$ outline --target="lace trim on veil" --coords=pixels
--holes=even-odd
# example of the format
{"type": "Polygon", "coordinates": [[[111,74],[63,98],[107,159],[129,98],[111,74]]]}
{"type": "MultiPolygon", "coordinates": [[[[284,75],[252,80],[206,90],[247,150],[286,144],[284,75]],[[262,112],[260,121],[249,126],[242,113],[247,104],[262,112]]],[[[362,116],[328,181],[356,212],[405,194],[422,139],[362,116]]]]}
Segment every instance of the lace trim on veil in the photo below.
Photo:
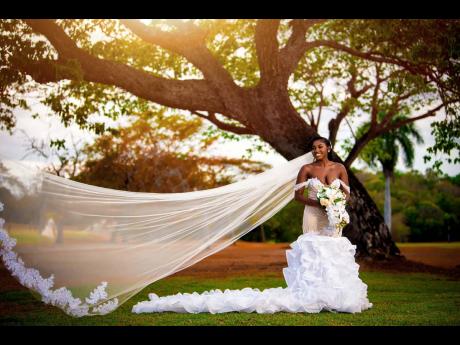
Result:
{"type": "MultiPolygon", "coordinates": [[[[12,275],[17,278],[22,285],[40,294],[44,303],[59,307],[71,316],[79,317],[89,315],[103,315],[109,313],[118,307],[118,299],[107,300],[108,295],[106,291],[107,286],[107,282],[103,282],[91,292],[89,298],[86,298],[84,303],[78,298],[74,298],[71,291],[64,287],[58,289],[52,290],[54,283],[54,274],[45,279],[41,276],[38,270],[25,267],[23,260],[12,250],[16,244],[16,240],[10,237],[3,227],[5,222],[4,218],[0,218],[0,255],[5,266],[12,275]],[[101,304],[105,299],[107,302],[101,304]]],[[[0,201],[0,212],[3,211],[3,205],[0,201]]]]}

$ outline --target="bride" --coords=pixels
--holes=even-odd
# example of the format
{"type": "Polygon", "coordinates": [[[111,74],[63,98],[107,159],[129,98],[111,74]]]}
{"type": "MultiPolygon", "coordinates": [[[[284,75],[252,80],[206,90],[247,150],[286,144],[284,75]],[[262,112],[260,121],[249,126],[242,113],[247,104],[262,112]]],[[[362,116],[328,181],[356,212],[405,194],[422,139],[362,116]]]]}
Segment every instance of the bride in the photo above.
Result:
{"type": "Polygon", "coordinates": [[[367,287],[358,277],[358,266],[354,261],[355,248],[346,237],[341,237],[341,228],[349,221],[344,204],[350,197],[346,171],[341,165],[330,161],[327,154],[331,146],[326,139],[318,137],[312,143],[310,152],[261,173],[221,187],[183,193],[147,193],[123,191],[85,184],[50,174],[15,161],[0,158],[0,256],[6,269],[23,285],[35,292],[35,296],[75,317],[106,314],[115,310],[147,286],[188,267],[229,246],[250,231],[268,220],[294,198],[305,205],[303,221],[303,232],[286,253],[288,266],[283,271],[287,286],[260,291],[250,288],[159,297],[150,293],[150,300],[139,303],[132,309],[134,313],[171,311],[196,313],[201,312],[219,313],[232,311],[270,313],[282,311],[293,312],[317,312],[324,310],[347,312],[359,312],[372,306],[367,299],[367,287]],[[322,201],[335,200],[324,210],[315,199],[325,190],[334,192],[322,201]],[[54,223],[57,237],[42,236],[44,225],[54,223]],[[306,189],[309,197],[302,196],[306,189]]]}
{"type": "Polygon", "coordinates": [[[315,161],[300,168],[294,188],[295,192],[295,199],[305,205],[302,226],[303,232],[286,252],[288,267],[283,269],[283,273],[287,287],[268,288],[262,291],[248,287],[241,290],[213,290],[200,293],[180,293],[173,295],[160,297],[153,293],[149,294],[149,300],[137,303],[131,310],[136,313],[166,312],[195,313],[255,312],[260,313],[291,312],[317,313],[323,310],[354,313],[363,311],[372,307],[367,297],[367,285],[362,282],[358,274],[359,267],[354,258],[356,247],[345,237],[341,237],[341,230],[337,234],[330,225],[326,212],[317,199],[317,191],[324,186],[334,186],[339,188],[345,193],[347,203],[350,198],[347,172],[343,165],[330,161],[328,154],[331,150],[331,144],[325,137],[315,137],[310,144],[315,161]],[[303,196],[306,187],[308,191],[308,197],[303,196]]]}

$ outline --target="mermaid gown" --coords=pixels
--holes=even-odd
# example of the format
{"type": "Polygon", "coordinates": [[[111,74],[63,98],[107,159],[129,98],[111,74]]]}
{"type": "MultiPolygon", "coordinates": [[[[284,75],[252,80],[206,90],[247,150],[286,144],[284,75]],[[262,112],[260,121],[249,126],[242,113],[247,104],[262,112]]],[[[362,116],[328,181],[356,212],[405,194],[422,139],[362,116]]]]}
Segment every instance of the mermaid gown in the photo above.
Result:
{"type": "MultiPolygon", "coordinates": [[[[239,290],[212,290],[201,293],[180,293],[173,295],[160,297],[153,293],[149,293],[149,300],[137,303],[133,308],[134,313],[170,312],[187,313],[201,313],[206,312],[213,313],[240,312],[274,313],[279,312],[302,313],[317,313],[323,310],[352,313],[361,312],[372,307],[367,297],[367,286],[359,277],[359,267],[354,258],[356,247],[345,237],[334,235],[329,231],[327,213],[321,208],[309,206],[305,206],[302,226],[303,232],[286,252],[288,267],[283,269],[283,273],[287,287],[269,288],[261,291],[256,288],[246,288],[239,290]]],[[[317,190],[323,183],[316,178],[312,178],[302,183],[295,185],[295,189],[307,187],[309,198],[316,199],[317,190]]],[[[341,184],[344,188],[349,189],[343,181],[336,179],[331,183],[337,185],[341,184]]]]}

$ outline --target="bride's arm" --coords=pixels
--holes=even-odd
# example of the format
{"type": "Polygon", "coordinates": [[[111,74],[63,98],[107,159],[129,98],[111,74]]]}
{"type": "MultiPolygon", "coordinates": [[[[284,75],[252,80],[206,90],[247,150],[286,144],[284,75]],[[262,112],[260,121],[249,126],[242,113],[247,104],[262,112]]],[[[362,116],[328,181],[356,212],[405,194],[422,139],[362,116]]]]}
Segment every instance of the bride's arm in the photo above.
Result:
{"type": "MultiPolygon", "coordinates": [[[[349,181],[347,172],[345,166],[341,164],[340,167],[340,172],[339,177],[346,185],[349,189],[349,181]]],[[[350,193],[348,188],[348,190],[342,185],[341,187],[344,192],[346,196],[346,202],[349,203],[350,199],[350,193]]]]}
{"type": "MultiPolygon", "coordinates": [[[[304,195],[305,187],[301,187],[295,191],[295,200],[299,201],[305,205],[312,206],[321,207],[321,206],[318,201],[313,199],[307,198],[304,195]]],[[[308,172],[308,166],[304,165],[300,170],[297,177],[296,184],[299,184],[306,181],[307,180],[308,172]]]]}

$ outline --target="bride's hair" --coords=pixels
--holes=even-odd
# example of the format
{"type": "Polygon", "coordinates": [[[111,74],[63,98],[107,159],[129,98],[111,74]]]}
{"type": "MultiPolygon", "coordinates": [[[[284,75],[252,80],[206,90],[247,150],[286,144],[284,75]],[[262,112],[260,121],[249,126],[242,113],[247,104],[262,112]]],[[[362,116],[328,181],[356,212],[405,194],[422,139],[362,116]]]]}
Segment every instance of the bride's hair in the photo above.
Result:
{"type": "Polygon", "coordinates": [[[332,156],[332,146],[330,142],[327,138],[320,136],[314,136],[309,142],[307,147],[307,151],[310,152],[312,149],[313,143],[318,140],[321,140],[327,146],[329,151],[327,156],[329,160],[333,161],[332,156]]]}

